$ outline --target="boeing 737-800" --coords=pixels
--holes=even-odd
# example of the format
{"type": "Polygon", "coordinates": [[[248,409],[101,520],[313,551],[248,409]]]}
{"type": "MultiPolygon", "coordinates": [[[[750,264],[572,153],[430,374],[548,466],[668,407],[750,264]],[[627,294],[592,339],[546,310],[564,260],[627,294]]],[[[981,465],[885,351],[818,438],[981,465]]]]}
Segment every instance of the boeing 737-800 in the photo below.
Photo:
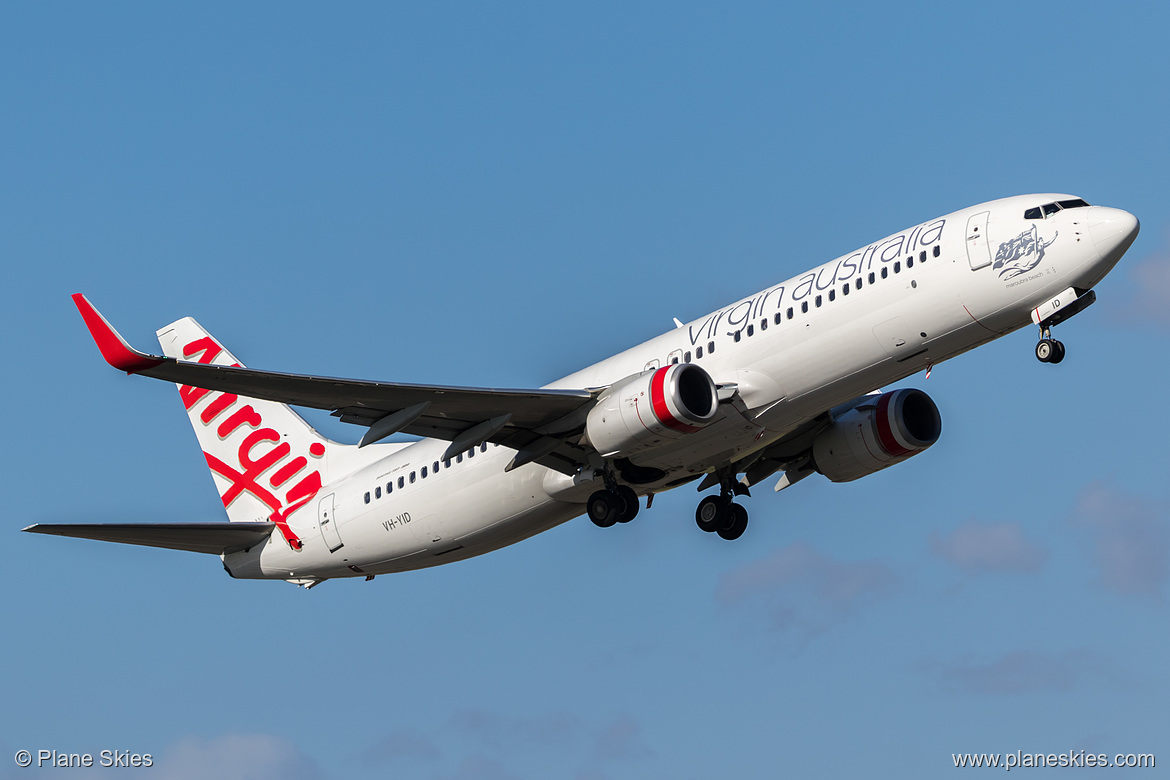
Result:
{"type": "Polygon", "coordinates": [[[710,494],[699,502],[695,516],[700,529],[734,540],[747,528],[748,513],[736,499],[776,473],[778,491],[818,472],[834,482],[852,481],[912,457],[933,445],[942,430],[934,401],[919,389],[877,390],[1029,324],[1038,327],[1036,358],[1055,365],[1066,353],[1050,330],[1096,300],[1092,289],[1131,247],[1140,227],[1134,215],[1058,193],[1012,197],[974,206],[916,225],[720,309],[537,390],[429,386],[327,378],[248,369],[190,317],[158,330],[162,357],[132,349],[82,294],[73,297],[103,357],[117,369],[176,383],[228,515],[228,523],[35,525],[25,531],[213,553],[235,578],[282,579],[309,587],[331,578],[377,575],[434,566],[499,549],[585,514],[600,528],[630,521],[655,494],[693,481],[710,494]],[[313,430],[289,405],[323,409],[366,430],[357,446],[330,441],[313,430]],[[382,441],[398,432],[423,437],[410,443],[382,441]]]}

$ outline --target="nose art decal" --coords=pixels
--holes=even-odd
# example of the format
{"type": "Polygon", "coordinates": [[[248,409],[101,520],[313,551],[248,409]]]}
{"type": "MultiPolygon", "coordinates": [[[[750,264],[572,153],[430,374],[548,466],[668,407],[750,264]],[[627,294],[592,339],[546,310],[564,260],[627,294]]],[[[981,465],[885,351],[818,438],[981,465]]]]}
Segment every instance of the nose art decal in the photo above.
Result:
{"type": "Polygon", "coordinates": [[[1039,237],[1037,225],[1033,225],[1015,238],[1000,244],[992,268],[998,271],[1001,279],[1007,280],[1028,272],[1040,264],[1043,259],[1046,248],[1052,245],[1060,233],[1055,233],[1052,239],[1046,242],[1039,237]]]}

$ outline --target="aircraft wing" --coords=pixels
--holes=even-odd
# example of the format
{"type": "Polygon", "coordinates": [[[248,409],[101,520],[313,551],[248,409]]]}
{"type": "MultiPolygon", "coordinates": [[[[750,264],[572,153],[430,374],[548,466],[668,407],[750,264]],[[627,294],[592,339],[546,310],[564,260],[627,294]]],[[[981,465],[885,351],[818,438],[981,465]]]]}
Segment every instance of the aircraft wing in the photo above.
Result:
{"type": "Polygon", "coordinates": [[[77,524],[37,524],[21,529],[27,532],[139,545],[220,555],[251,547],[269,536],[276,524],[269,522],[214,522],[167,524],[145,523],[77,524]]]}
{"type": "Polygon", "coordinates": [[[509,469],[534,461],[572,475],[578,466],[588,462],[588,452],[571,441],[579,436],[596,394],[586,390],[525,390],[437,386],[366,381],[283,373],[232,366],[212,365],[144,353],[133,349],[81,293],[72,297],[104,358],[110,365],[123,371],[186,385],[298,406],[328,410],[343,421],[370,427],[361,445],[370,444],[398,431],[451,441],[450,455],[487,441],[519,450],[509,469]]]}

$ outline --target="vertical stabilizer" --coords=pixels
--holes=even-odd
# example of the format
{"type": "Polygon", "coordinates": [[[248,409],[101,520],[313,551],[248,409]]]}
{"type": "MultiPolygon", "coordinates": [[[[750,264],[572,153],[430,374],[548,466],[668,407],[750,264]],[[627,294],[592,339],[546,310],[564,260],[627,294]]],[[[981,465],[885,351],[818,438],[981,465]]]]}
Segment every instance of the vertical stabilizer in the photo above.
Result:
{"type": "MultiPolygon", "coordinates": [[[[312,501],[329,477],[330,454],[347,446],[325,439],[287,405],[188,386],[179,386],[179,393],[201,447],[230,521],[274,521],[292,548],[299,549],[301,542],[288,523],[289,515],[312,501]]],[[[188,316],[156,332],[165,356],[214,365],[240,365],[239,361],[193,319],[188,316]]]]}

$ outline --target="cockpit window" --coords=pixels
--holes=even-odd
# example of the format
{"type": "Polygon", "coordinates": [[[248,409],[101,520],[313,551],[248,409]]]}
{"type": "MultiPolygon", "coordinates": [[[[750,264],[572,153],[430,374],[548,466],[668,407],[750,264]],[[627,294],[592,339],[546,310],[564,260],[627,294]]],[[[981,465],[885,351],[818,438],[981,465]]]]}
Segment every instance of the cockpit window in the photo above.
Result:
{"type": "Polygon", "coordinates": [[[1028,220],[1035,220],[1045,218],[1054,214],[1063,209],[1068,209],[1086,207],[1090,205],[1082,199],[1077,198],[1046,204],[1041,207],[1030,208],[1025,211],[1024,218],[1028,220]]]}

